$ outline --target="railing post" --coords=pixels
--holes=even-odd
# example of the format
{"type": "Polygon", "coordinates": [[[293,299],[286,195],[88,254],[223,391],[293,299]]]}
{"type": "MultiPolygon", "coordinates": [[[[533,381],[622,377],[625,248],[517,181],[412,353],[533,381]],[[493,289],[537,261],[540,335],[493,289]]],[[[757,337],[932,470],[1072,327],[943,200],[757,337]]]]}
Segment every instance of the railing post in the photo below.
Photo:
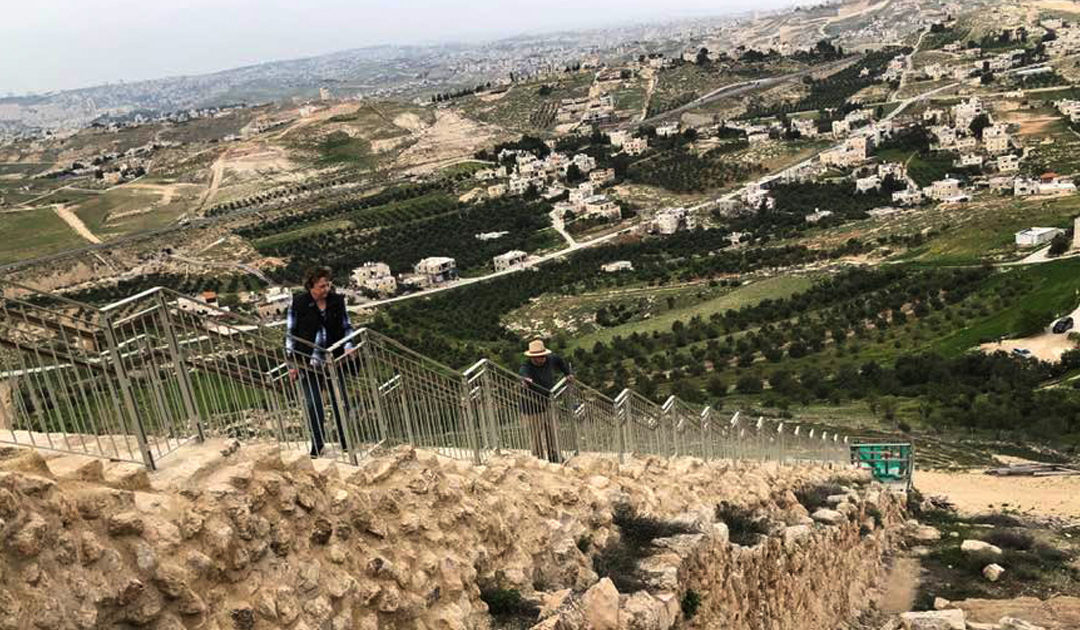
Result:
{"type": "Polygon", "coordinates": [[[711,420],[712,408],[707,405],[702,411],[700,417],[700,427],[701,449],[702,457],[708,461],[714,459],[713,452],[713,442],[711,434],[711,420]]]}
{"type": "Polygon", "coordinates": [[[375,357],[370,336],[365,328],[357,341],[358,345],[355,360],[362,362],[364,371],[372,401],[373,410],[376,417],[376,424],[380,434],[375,442],[390,440],[390,434],[386,411],[383,407],[379,378],[375,364],[375,357]]]}
{"type": "MultiPolygon", "coordinates": [[[[344,394],[344,379],[341,372],[346,362],[354,359],[346,358],[344,362],[339,362],[333,355],[333,351],[326,351],[326,369],[329,374],[331,394],[333,398],[331,411],[336,427],[340,419],[339,434],[339,440],[342,449],[347,451],[349,462],[353,465],[358,465],[358,439],[353,440],[355,436],[351,430],[353,426],[349,409],[346,405],[347,398],[344,394]]],[[[319,428],[325,437],[326,431],[326,414],[324,408],[323,419],[324,426],[319,428]]],[[[376,383],[374,394],[377,401],[379,398],[380,392],[376,383]]]]}
{"type": "Polygon", "coordinates": [[[180,346],[171,320],[167,301],[163,292],[157,293],[157,299],[160,310],[160,317],[163,330],[168,345],[171,358],[177,375],[180,392],[184,408],[190,422],[194,422],[198,441],[202,443],[205,439],[204,429],[201,416],[194,402],[195,398],[194,391],[190,378],[184,353],[180,346]]]}
{"type": "Polygon", "coordinates": [[[149,448],[145,431],[136,409],[130,380],[124,367],[122,358],[118,349],[114,331],[107,314],[103,313],[101,317],[109,355],[113,363],[113,368],[116,374],[121,398],[130,420],[129,430],[134,434],[145,466],[152,471],[156,469],[153,455],[149,448]]]}
{"type": "Polygon", "coordinates": [[[482,455],[480,445],[476,435],[480,421],[476,414],[473,410],[470,401],[470,387],[468,375],[461,374],[460,379],[460,409],[467,439],[474,455],[474,463],[478,465],[482,464],[482,455]]]}
{"type": "Polygon", "coordinates": [[[624,390],[615,400],[616,422],[618,433],[619,455],[619,462],[624,464],[627,448],[627,443],[626,430],[629,423],[628,412],[628,391],[624,390]]]}

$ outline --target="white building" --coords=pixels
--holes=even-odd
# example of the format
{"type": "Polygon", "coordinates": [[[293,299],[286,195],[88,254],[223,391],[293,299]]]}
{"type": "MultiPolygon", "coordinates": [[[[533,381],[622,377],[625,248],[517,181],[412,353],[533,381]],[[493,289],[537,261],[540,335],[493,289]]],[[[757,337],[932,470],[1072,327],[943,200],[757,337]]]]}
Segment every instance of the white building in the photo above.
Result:
{"type": "Polygon", "coordinates": [[[633,271],[633,267],[631,261],[623,260],[602,265],[601,270],[606,273],[613,273],[623,271],[633,271]]]}
{"type": "Polygon", "coordinates": [[[587,217],[601,218],[611,220],[619,220],[621,217],[621,210],[619,206],[605,195],[594,195],[584,201],[584,212],[587,217]]]}
{"type": "Polygon", "coordinates": [[[892,193],[892,202],[904,206],[910,206],[922,204],[924,196],[922,192],[916,188],[909,188],[905,190],[892,193]]]}
{"type": "Polygon", "coordinates": [[[596,159],[586,154],[578,154],[574,156],[573,162],[583,174],[588,174],[596,168],[596,159]]]}
{"type": "Polygon", "coordinates": [[[352,270],[351,277],[354,285],[358,286],[362,286],[366,280],[373,278],[382,277],[391,275],[391,269],[387,264],[380,262],[368,262],[352,270]]]}
{"type": "Polygon", "coordinates": [[[448,257],[430,257],[421,260],[414,266],[414,270],[417,275],[427,277],[432,284],[436,284],[456,279],[458,274],[455,259],[448,257]]]}
{"type": "Polygon", "coordinates": [[[591,182],[585,182],[580,184],[577,188],[571,189],[569,193],[569,202],[576,206],[580,206],[584,204],[585,200],[595,195],[595,188],[591,182]]]}
{"type": "Polygon", "coordinates": [[[1039,190],[1039,182],[1027,178],[1019,177],[1013,183],[1013,187],[1012,187],[1014,196],[1019,197],[1031,196],[1037,194],[1039,190]]]}
{"type": "Polygon", "coordinates": [[[1075,184],[1071,181],[1060,179],[1055,179],[1054,181],[1046,182],[1040,182],[1038,185],[1038,195],[1068,195],[1075,194],[1076,190],[1075,184]]]}
{"type": "Polygon", "coordinates": [[[1006,152],[1012,149],[1010,136],[1004,135],[989,137],[984,136],[984,140],[986,151],[992,155],[998,155],[1006,152]]]}
{"type": "Polygon", "coordinates": [[[827,217],[832,216],[834,212],[827,210],[823,210],[815,209],[815,211],[809,214],[804,217],[806,222],[811,223],[816,223],[827,217]]]}
{"type": "Polygon", "coordinates": [[[793,120],[792,124],[793,128],[804,138],[813,138],[819,135],[817,121],[807,118],[801,118],[793,120]]]}
{"type": "Polygon", "coordinates": [[[256,311],[261,318],[265,320],[276,320],[284,318],[292,302],[293,296],[287,287],[269,287],[266,292],[265,296],[256,305],[256,311]]]}
{"type": "Polygon", "coordinates": [[[870,175],[872,176],[856,179],[855,183],[856,192],[861,193],[879,190],[883,180],[876,175],[870,175]]]}
{"type": "Polygon", "coordinates": [[[938,201],[944,201],[956,198],[962,194],[961,183],[958,179],[948,177],[944,179],[934,182],[923,191],[926,197],[938,201]]]}
{"type": "Polygon", "coordinates": [[[630,156],[635,156],[644,153],[648,146],[648,142],[646,138],[631,138],[622,144],[623,152],[630,156]]]}
{"type": "Polygon", "coordinates": [[[1012,154],[997,156],[996,164],[999,171],[1003,173],[1011,172],[1015,172],[1019,170],[1020,162],[1020,157],[1012,154]]]}
{"type": "Polygon", "coordinates": [[[615,179],[615,171],[611,168],[606,169],[593,170],[589,175],[589,182],[594,186],[598,187],[614,181],[615,179]]]}
{"type": "Polygon", "coordinates": [[[507,191],[507,187],[502,184],[494,184],[496,185],[489,186],[486,191],[488,198],[497,198],[501,197],[505,195],[507,191]]]}
{"type": "Polygon", "coordinates": [[[656,127],[656,135],[660,137],[668,137],[676,135],[680,132],[680,125],[678,121],[667,123],[656,127]]]}
{"type": "Polygon", "coordinates": [[[770,141],[770,134],[765,132],[759,133],[752,134],[747,137],[749,144],[753,145],[757,144],[761,144],[770,141]]]}
{"type": "Polygon", "coordinates": [[[381,295],[394,295],[397,291],[397,280],[391,275],[376,277],[365,279],[361,286],[365,289],[381,295]]]}
{"type": "Polygon", "coordinates": [[[494,268],[496,272],[503,271],[523,265],[527,261],[528,255],[526,252],[518,250],[512,250],[493,258],[494,268]]]}
{"type": "Polygon", "coordinates": [[[837,120],[832,122],[832,135],[837,138],[847,135],[851,132],[851,123],[845,119],[843,120],[837,120]]]}
{"type": "Polygon", "coordinates": [[[673,208],[665,208],[656,213],[653,220],[656,231],[667,236],[673,234],[681,229],[690,227],[689,214],[685,207],[675,207],[673,208]]]}
{"type": "Polygon", "coordinates": [[[478,240],[485,241],[494,240],[500,238],[510,233],[507,231],[498,231],[496,232],[492,232],[476,234],[475,237],[478,240]]]}
{"type": "Polygon", "coordinates": [[[1057,236],[1065,232],[1059,228],[1041,227],[1033,227],[1020,231],[1015,234],[1015,244],[1020,247],[1027,247],[1038,246],[1050,242],[1057,236]]]}
{"type": "Polygon", "coordinates": [[[614,130],[608,133],[612,147],[622,148],[626,142],[632,139],[630,131],[625,130],[614,130]]]}
{"type": "Polygon", "coordinates": [[[957,166],[962,168],[971,167],[982,167],[984,163],[984,158],[982,155],[975,153],[968,153],[960,156],[956,163],[957,166]]]}

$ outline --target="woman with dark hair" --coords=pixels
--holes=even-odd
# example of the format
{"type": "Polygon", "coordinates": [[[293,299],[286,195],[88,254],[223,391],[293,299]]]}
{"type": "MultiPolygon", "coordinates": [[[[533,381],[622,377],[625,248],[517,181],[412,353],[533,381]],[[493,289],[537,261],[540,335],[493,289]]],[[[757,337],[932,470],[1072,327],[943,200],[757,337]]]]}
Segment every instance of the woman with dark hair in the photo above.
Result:
{"type": "MultiPolygon", "coordinates": [[[[305,291],[295,294],[287,314],[286,354],[293,363],[288,373],[293,381],[299,378],[312,433],[311,457],[318,457],[325,447],[324,428],[325,424],[323,394],[329,392],[339,440],[343,451],[348,449],[343,423],[343,413],[328,381],[326,370],[327,349],[350,335],[353,331],[343,296],[333,291],[332,272],[328,267],[316,267],[307,274],[304,285],[305,291]],[[297,338],[307,343],[296,343],[297,338]]],[[[343,347],[335,350],[335,359],[346,357],[356,349],[349,340],[343,347]]]]}

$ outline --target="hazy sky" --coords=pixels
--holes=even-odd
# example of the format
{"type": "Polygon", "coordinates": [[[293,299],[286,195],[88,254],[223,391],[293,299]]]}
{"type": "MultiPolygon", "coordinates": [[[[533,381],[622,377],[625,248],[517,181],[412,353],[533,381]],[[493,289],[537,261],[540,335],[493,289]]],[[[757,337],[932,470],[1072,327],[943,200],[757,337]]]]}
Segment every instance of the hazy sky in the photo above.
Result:
{"type": "Polygon", "coordinates": [[[774,8],[795,4],[794,0],[353,0],[187,0],[158,2],[145,0],[2,0],[4,20],[0,21],[0,95],[90,86],[98,84],[210,72],[267,61],[294,58],[377,44],[484,40],[522,33],[774,8]]]}

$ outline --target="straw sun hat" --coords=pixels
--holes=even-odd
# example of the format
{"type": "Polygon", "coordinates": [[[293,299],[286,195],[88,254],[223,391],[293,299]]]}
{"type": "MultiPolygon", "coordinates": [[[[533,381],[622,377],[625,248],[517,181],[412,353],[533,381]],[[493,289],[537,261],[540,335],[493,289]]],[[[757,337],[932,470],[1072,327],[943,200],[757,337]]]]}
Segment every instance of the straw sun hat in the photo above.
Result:
{"type": "Polygon", "coordinates": [[[538,339],[530,342],[528,348],[523,354],[527,357],[538,357],[550,355],[552,351],[546,348],[544,342],[538,339]]]}

